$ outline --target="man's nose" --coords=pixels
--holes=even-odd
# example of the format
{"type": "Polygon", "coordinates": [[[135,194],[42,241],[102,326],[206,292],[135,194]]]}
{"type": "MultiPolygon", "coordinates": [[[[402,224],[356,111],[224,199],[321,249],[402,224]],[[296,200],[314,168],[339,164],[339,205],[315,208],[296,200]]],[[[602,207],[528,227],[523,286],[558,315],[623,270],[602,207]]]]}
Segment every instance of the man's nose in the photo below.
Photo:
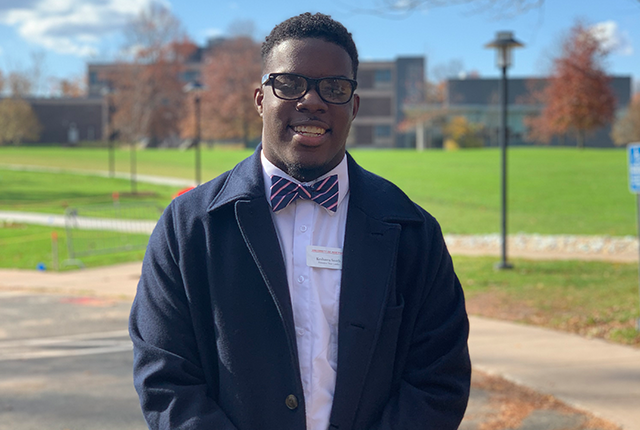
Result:
{"type": "Polygon", "coordinates": [[[317,90],[317,87],[313,87],[301,98],[297,101],[297,109],[300,111],[308,111],[315,112],[319,111],[324,112],[326,111],[328,107],[326,102],[321,98],[317,90]]]}

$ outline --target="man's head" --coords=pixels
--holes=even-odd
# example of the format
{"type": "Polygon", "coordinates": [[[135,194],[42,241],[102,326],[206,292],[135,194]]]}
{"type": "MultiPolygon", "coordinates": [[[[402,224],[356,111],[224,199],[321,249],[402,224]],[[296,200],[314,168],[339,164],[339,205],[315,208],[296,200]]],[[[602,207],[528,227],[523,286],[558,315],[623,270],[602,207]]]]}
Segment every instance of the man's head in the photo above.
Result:
{"type": "Polygon", "coordinates": [[[267,159],[292,176],[302,181],[310,181],[333,169],[344,157],[346,141],[352,121],[356,116],[359,105],[359,97],[354,94],[358,63],[357,51],[351,35],[343,26],[326,15],[306,13],[289,19],[275,27],[264,43],[262,49],[263,72],[264,76],[262,86],[255,91],[254,98],[257,110],[263,119],[263,150],[267,159]]]}

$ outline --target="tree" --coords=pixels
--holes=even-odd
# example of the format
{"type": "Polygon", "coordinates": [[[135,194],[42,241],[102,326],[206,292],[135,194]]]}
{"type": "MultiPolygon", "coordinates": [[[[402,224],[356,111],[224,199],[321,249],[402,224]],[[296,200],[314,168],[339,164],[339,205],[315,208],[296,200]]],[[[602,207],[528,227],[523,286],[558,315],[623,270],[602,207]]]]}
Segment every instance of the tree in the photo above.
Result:
{"type": "Polygon", "coordinates": [[[34,141],[39,139],[41,130],[41,126],[32,108],[29,103],[23,100],[14,98],[0,99],[0,146],[9,143],[17,145],[25,141],[34,141]]]}
{"type": "Polygon", "coordinates": [[[465,148],[478,148],[483,146],[483,142],[480,136],[482,129],[482,125],[480,124],[471,123],[463,116],[454,116],[447,124],[444,128],[444,133],[446,137],[445,143],[445,147],[450,149],[465,148]]]}
{"type": "Polygon", "coordinates": [[[28,96],[32,94],[33,85],[31,79],[26,75],[22,73],[13,71],[9,74],[7,78],[7,82],[9,93],[12,97],[16,97],[23,98],[28,96]]]}
{"type": "Polygon", "coordinates": [[[618,119],[614,124],[612,132],[612,138],[616,145],[623,145],[635,142],[640,142],[640,92],[634,94],[631,102],[624,116],[618,119]]]}
{"type": "Polygon", "coordinates": [[[147,138],[152,146],[167,138],[178,136],[184,108],[185,96],[183,90],[184,83],[180,80],[180,76],[188,59],[196,49],[195,45],[187,38],[178,19],[164,6],[154,3],[149,8],[142,11],[138,17],[127,26],[125,33],[127,41],[125,51],[129,58],[118,63],[105,77],[112,87],[111,97],[115,111],[113,118],[113,125],[122,139],[135,140],[147,138]]]}
{"type": "Polygon", "coordinates": [[[547,142],[554,136],[563,136],[569,133],[576,135],[578,148],[583,147],[586,135],[612,121],[616,103],[610,81],[603,68],[603,62],[608,53],[590,31],[579,21],[571,30],[562,47],[561,55],[554,60],[552,71],[545,88],[533,96],[545,106],[539,116],[525,119],[531,130],[531,136],[538,141],[547,142]]]}
{"type": "Polygon", "coordinates": [[[254,89],[258,87],[261,71],[260,45],[248,37],[238,37],[226,41],[215,47],[210,54],[206,57],[203,69],[203,82],[206,89],[202,95],[203,109],[203,135],[208,138],[227,139],[240,139],[246,144],[251,140],[259,136],[261,132],[261,120],[255,109],[253,98],[254,89]]]}
{"type": "Polygon", "coordinates": [[[60,97],[71,98],[75,98],[84,97],[86,94],[86,83],[84,77],[74,77],[76,78],[65,79],[61,79],[57,81],[56,86],[56,91],[60,97]]]}

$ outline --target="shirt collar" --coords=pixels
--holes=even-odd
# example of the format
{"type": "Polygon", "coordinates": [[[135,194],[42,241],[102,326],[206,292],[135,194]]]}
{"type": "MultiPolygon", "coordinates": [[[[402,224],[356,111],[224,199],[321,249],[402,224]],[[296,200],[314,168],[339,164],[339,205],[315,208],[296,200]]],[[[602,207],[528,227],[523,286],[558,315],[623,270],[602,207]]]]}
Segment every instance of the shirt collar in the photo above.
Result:
{"type": "MultiPolygon", "coordinates": [[[[274,174],[280,176],[297,184],[306,185],[311,185],[328,177],[337,174],[338,176],[339,192],[337,205],[339,207],[342,202],[349,191],[349,186],[348,167],[346,153],[345,155],[340,163],[333,169],[315,180],[308,182],[301,182],[292,177],[277,167],[266,158],[263,150],[260,155],[262,166],[266,196],[268,201],[270,201],[271,195],[271,178],[274,174]]],[[[332,216],[335,213],[326,209],[332,216]]]]}

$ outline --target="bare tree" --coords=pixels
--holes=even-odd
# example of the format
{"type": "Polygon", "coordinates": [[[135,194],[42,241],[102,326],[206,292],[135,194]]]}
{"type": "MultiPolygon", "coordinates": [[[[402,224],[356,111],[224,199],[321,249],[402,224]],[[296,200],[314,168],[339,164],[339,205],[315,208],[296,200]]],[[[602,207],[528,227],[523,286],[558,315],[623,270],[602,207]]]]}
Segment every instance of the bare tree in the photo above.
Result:
{"type": "Polygon", "coordinates": [[[22,73],[13,71],[9,74],[7,78],[9,93],[12,97],[24,98],[32,94],[33,85],[30,77],[22,73]]]}
{"type": "Polygon", "coordinates": [[[439,63],[432,67],[432,70],[430,75],[433,81],[437,83],[452,78],[458,78],[464,71],[464,63],[462,59],[452,59],[445,63],[439,63]]]}
{"type": "Polygon", "coordinates": [[[237,20],[230,23],[227,29],[227,32],[231,38],[244,37],[254,39],[257,29],[255,22],[252,20],[237,20]]]}

